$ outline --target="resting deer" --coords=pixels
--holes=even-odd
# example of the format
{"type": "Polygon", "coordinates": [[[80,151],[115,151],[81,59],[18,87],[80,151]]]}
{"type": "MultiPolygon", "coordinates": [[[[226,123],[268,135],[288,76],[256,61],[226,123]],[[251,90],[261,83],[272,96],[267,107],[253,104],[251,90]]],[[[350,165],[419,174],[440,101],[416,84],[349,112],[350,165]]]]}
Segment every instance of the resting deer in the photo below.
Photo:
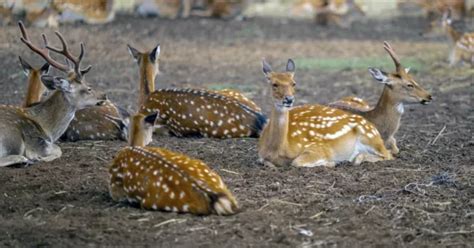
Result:
{"type": "MultiPolygon", "coordinates": [[[[409,69],[403,67],[398,56],[388,42],[384,42],[384,48],[391,57],[396,67],[396,71],[392,73],[388,73],[376,68],[370,68],[369,71],[372,77],[383,84],[384,88],[376,106],[370,110],[360,108],[359,106],[348,104],[348,99],[332,103],[330,106],[338,108],[360,115],[375,125],[382,136],[387,147],[391,150],[392,154],[397,154],[399,151],[394,137],[399,128],[401,117],[404,112],[404,104],[415,103],[427,104],[432,101],[432,95],[419,85],[409,73],[409,69]]],[[[361,105],[367,105],[364,101],[361,105]]]]}
{"type": "Polygon", "coordinates": [[[61,156],[61,149],[55,143],[65,130],[74,116],[76,110],[97,104],[105,100],[105,95],[100,95],[87,85],[82,76],[80,67],[84,52],[84,46],[81,42],[81,51],[78,57],[72,55],[67,46],[62,35],[58,31],[56,34],[64,47],[59,49],[49,46],[45,35],[42,35],[46,48],[41,48],[33,44],[29,39],[26,30],[21,22],[20,29],[22,34],[21,41],[33,51],[44,58],[50,65],[67,74],[68,78],[55,77],[48,75],[42,75],[41,80],[47,88],[53,91],[46,100],[28,108],[21,108],[4,106],[0,107],[0,166],[6,166],[23,163],[32,163],[36,161],[51,161],[61,156]],[[50,58],[49,50],[62,55],[74,64],[73,69],[50,58]]]}
{"type": "Polygon", "coordinates": [[[57,12],[61,13],[59,18],[59,22],[63,23],[70,22],[83,21],[89,24],[101,24],[109,22],[113,20],[115,16],[115,13],[113,8],[114,0],[96,0],[92,1],[76,0],[52,0],[52,6],[57,12]]]}
{"type": "Polygon", "coordinates": [[[260,161],[265,164],[278,166],[291,165],[299,167],[307,167],[322,166],[333,167],[337,162],[350,161],[356,165],[364,161],[375,161],[391,159],[391,154],[386,150],[381,137],[374,125],[360,116],[348,113],[341,110],[319,105],[308,105],[293,107],[295,99],[295,88],[296,84],[294,79],[295,63],[290,59],[287,64],[285,72],[273,72],[269,64],[264,59],[263,64],[263,72],[272,90],[273,106],[269,122],[265,127],[259,140],[258,149],[260,161]]]}
{"type": "Polygon", "coordinates": [[[231,215],[238,211],[237,202],[218,174],[211,169],[203,162],[179,153],[156,147],[146,146],[152,139],[153,128],[157,114],[155,113],[147,116],[140,114],[133,116],[131,124],[129,146],[119,151],[109,168],[110,180],[110,193],[112,198],[117,201],[127,200],[133,203],[138,203],[142,208],[150,210],[159,210],[206,215],[213,213],[220,215],[231,215]]]}
{"type": "Polygon", "coordinates": [[[227,90],[218,91],[190,89],[163,89],[155,90],[155,78],[159,71],[159,62],[160,46],[155,47],[151,52],[141,52],[129,45],[128,48],[131,55],[138,64],[140,73],[140,81],[139,106],[141,106],[141,113],[146,115],[159,111],[160,115],[157,121],[158,125],[166,127],[170,132],[178,136],[199,136],[219,138],[248,137],[258,137],[263,126],[266,121],[266,117],[261,112],[260,108],[254,103],[237,91],[227,90]]]}
{"type": "Polygon", "coordinates": [[[28,79],[27,90],[26,96],[24,102],[22,106],[26,108],[31,106],[40,102],[42,96],[47,89],[41,81],[41,76],[49,74],[50,64],[46,63],[42,66],[40,68],[36,68],[32,67],[29,63],[20,57],[19,56],[20,63],[24,72],[28,79]]]}

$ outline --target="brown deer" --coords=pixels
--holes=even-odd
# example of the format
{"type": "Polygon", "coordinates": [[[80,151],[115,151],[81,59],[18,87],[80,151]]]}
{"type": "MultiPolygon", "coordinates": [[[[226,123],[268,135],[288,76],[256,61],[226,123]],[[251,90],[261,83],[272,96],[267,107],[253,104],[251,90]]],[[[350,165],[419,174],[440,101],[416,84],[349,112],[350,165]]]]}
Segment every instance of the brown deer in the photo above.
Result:
{"type": "Polygon", "coordinates": [[[20,23],[20,29],[22,34],[21,41],[33,51],[42,57],[52,66],[63,72],[68,74],[68,78],[55,77],[48,75],[42,75],[41,80],[47,88],[53,91],[46,100],[28,108],[23,108],[4,106],[0,107],[0,166],[6,166],[23,163],[32,163],[38,161],[51,161],[60,157],[62,153],[60,148],[54,144],[66,129],[73,118],[76,110],[95,105],[105,100],[105,95],[96,93],[82,78],[81,69],[81,63],[84,53],[84,46],[81,42],[81,51],[78,57],[72,55],[67,46],[62,35],[58,31],[56,34],[64,47],[59,49],[49,46],[45,35],[42,36],[46,48],[41,48],[33,44],[29,39],[25,27],[20,23]],[[70,68],[68,65],[59,63],[50,57],[49,50],[62,55],[74,64],[74,68],[70,68]]]}
{"type": "Polygon", "coordinates": [[[443,33],[449,38],[450,42],[451,50],[448,59],[450,66],[454,66],[461,62],[465,62],[471,64],[469,65],[474,66],[474,32],[465,32],[459,29],[453,25],[454,23],[450,9],[444,13],[440,23],[437,21],[433,21],[430,26],[428,30],[421,35],[427,35],[435,33],[439,30],[443,33]]]}
{"type": "Polygon", "coordinates": [[[337,162],[350,161],[356,166],[364,161],[375,161],[391,159],[391,155],[386,149],[379,133],[374,125],[360,116],[348,113],[341,110],[319,105],[308,105],[293,107],[296,83],[294,79],[295,63],[290,59],[287,64],[285,72],[273,72],[269,64],[264,59],[263,64],[263,71],[272,90],[273,106],[269,122],[263,131],[258,144],[259,161],[272,166],[278,166],[291,165],[299,167],[307,167],[322,166],[333,167],[337,162]]]}
{"type": "Polygon", "coordinates": [[[147,115],[138,114],[132,117],[129,142],[129,146],[119,151],[109,168],[110,180],[110,195],[116,201],[122,201],[127,200],[132,203],[138,203],[141,208],[151,210],[157,210],[204,215],[215,213],[219,215],[228,215],[235,214],[238,210],[238,205],[233,195],[227,188],[220,176],[201,161],[182,154],[161,148],[146,146],[152,139],[153,127],[158,113],[147,115]]]}
{"type": "Polygon", "coordinates": [[[41,76],[49,74],[50,64],[46,63],[39,68],[34,68],[26,61],[21,57],[19,57],[20,63],[24,72],[28,79],[26,96],[22,107],[26,108],[31,106],[40,102],[42,95],[46,92],[46,88],[41,81],[41,76]]]}
{"type": "MultiPolygon", "coordinates": [[[[383,138],[387,147],[391,150],[392,154],[397,154],[399,151],[394,137],[399,128],[401,117],[404,112],[404,104],[415,103],[427,104],[433,100],[431,94],[421,87],[409,73],[409,69],[403,67],[398,56],[388,42],[384,42],[384,48],[391,57],[396,67],[396,71],[392,73],[388,73],[376,68],[370,68],[369,72],[375,79],[383,84],[384,88],[376,106],[369,110],[360,108],[359,106],[348,104],[348,98],[344,101],[333,102],[330,106],[338,108],[360,115],[375,125],[383,138]]],[[[367,105],[364,101],[362,104],[367,105]]]]}
{"type": "Polygon", "coordinates": [[[109,22],[113,20],[115,16],[115,13],[113,8],[114,0],[96,0],[92,1],[76,0],[52,0],[52,5],[51,7],[61,14],[58,21],[62,23],[69,22],[84,21],[85,23],[92,24],[101,24],[109,22]]]}
{"type": "Polygon", "coordinates": [[[258,137],[266,120],[259,107],[239,92],[231,90],[215,91],[209,90],[187,89],[163,89],[155,90],[155,78],[159,70],[159,62],[160,46],[155,47],[151,52],[141,52],[129,45],[128,48],[131,55],[138,64],[140,73],[140,84],[139,105],[141,108],[140,112],[146,115],[156,112],[160,112],[160,116],[157,119],[157,125],[166,128],[172,133],[178,136],[199,136],[219,138],[248,137],[258,137]]]}

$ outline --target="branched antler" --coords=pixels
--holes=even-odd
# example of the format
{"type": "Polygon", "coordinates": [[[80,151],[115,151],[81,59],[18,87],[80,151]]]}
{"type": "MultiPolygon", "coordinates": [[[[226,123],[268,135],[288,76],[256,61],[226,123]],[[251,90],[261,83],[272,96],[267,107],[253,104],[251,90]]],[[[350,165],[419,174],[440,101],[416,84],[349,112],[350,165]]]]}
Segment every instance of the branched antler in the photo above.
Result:
{"type": "Polygon", "coordinates": [[[403,71],[403,68],[401,64],[400,60],[398,56],[395,52],[393,48],[391,46],[387,41],[384,41],[384,49],[388,52],[392,59],[395,65],[397,73],[403,71]]]}
{"type": "Polygon", "coordinates": [[[76,57],[69,51],[68,46],[64,38],[60,32],[54,32],[59,39],[62,45],[61,49],[56,48],[48,45],[48,41],[46,35],[44,34],[41,35],[44,43],[44,48],[40,48],[32,43],[29,39],[25,28],[22,22],[19,22],[19,26],[22,34],[21,41],[26,45],[33,51],[42,57],[51,65],[61,71],[68,73],[73,69],[75,74],[78,79],[81,79],[83,75],[82,71],[88,71],[90,66],[83,70],[80,69],[81,62],[84,56],[85,52],[85,48],[83,43],[80,44],[80,53],[78,57],[76,57]],[[66,62],[70,61],[74,64],[72,69],[69,65],[69,63],[65,64],[60,63],[50,57],[49,51],[53,51],[66,57],[66,62]]]}

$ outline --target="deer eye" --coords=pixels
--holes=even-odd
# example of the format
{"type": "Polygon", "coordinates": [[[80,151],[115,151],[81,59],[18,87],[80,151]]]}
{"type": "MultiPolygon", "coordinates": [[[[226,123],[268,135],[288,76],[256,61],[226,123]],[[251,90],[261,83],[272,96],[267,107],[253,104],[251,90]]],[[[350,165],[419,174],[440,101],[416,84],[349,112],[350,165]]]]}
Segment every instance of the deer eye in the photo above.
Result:
{"type": "Polygon", "coordinates": [[[274,83],[272,85],[273,88],[277,88],[278,86],[278,84],[274,83]]]}
{"type": "Polygon", "coordinates": [[[414,85],[412,84],[408,84],[407,87],[410,88],[414,88],[414,85]]]}
{"type": "Polygon", "coordinates": [[[296,83],[293,83],[292,86],[295,87],[296,85],[296,83]]]}

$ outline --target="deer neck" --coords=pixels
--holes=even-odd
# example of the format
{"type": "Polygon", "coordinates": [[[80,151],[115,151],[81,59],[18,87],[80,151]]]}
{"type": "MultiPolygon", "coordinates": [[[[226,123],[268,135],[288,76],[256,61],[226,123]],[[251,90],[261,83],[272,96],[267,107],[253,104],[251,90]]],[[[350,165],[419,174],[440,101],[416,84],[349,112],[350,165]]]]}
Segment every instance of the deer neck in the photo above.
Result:
{"type": "Polygon", "coordinates": [[[452,43],[455,43],[461,38],[462,34],[462,33],[456,30],[452,27],[451,26],[447,26],[446,29],[447,34],[450,39],[452,43]]]}
{"type": "Polygon", "coordinates": [[[139,100],[139,106],[142,106],[145,102],[149,95],[149,94],[155,90],[155,81],[154,83],[155,78],[154,69],[149,65],[144,65],[140,67],[140,90],[139,95],[140,93],[139,100]]]}
{"type": "Polygon", "coordinates": [[[366,119],[375,124],[377,128],[384,138],[386,138],[395,132],[399,125],[401,117],[404,111],[404,106],[402,102],[398,100],[394,97],[392,92],[389,88],[389,86],[384,86],[384,89],[380,98],[378,102],[374,108],[363,115],[366,119]]]}
{"type": "Polygon", "coordinates": [[[40,80],[40,76],[39,72],[33,71],[32,71],[28,78],[28,85],[26,97],[24,102],[23,107],[29,107],[34,104],[40,102],[41,98],[42,95],[45,89],[41,81],[40,80]]]}
{"type": "Polygon", "coordinates": [[[73,118],[77,109],[72,103],[70,103],[63,93],[59,91],[55,91],[49,98],[42,102],[38,104],[27,109],[28,113],[34,121],[36,121],[43,129],[52,142],[55,142],[66,130],[73,118]]]}
{"type": "Polygon", "coordinates": [[[265,147],[271,151],[279,151],[283,149],[288,144],[289,114],[289,108],[278,108],[274,107],[272,111],[270,120],[268,126],[268,130],[265,147]]]}

